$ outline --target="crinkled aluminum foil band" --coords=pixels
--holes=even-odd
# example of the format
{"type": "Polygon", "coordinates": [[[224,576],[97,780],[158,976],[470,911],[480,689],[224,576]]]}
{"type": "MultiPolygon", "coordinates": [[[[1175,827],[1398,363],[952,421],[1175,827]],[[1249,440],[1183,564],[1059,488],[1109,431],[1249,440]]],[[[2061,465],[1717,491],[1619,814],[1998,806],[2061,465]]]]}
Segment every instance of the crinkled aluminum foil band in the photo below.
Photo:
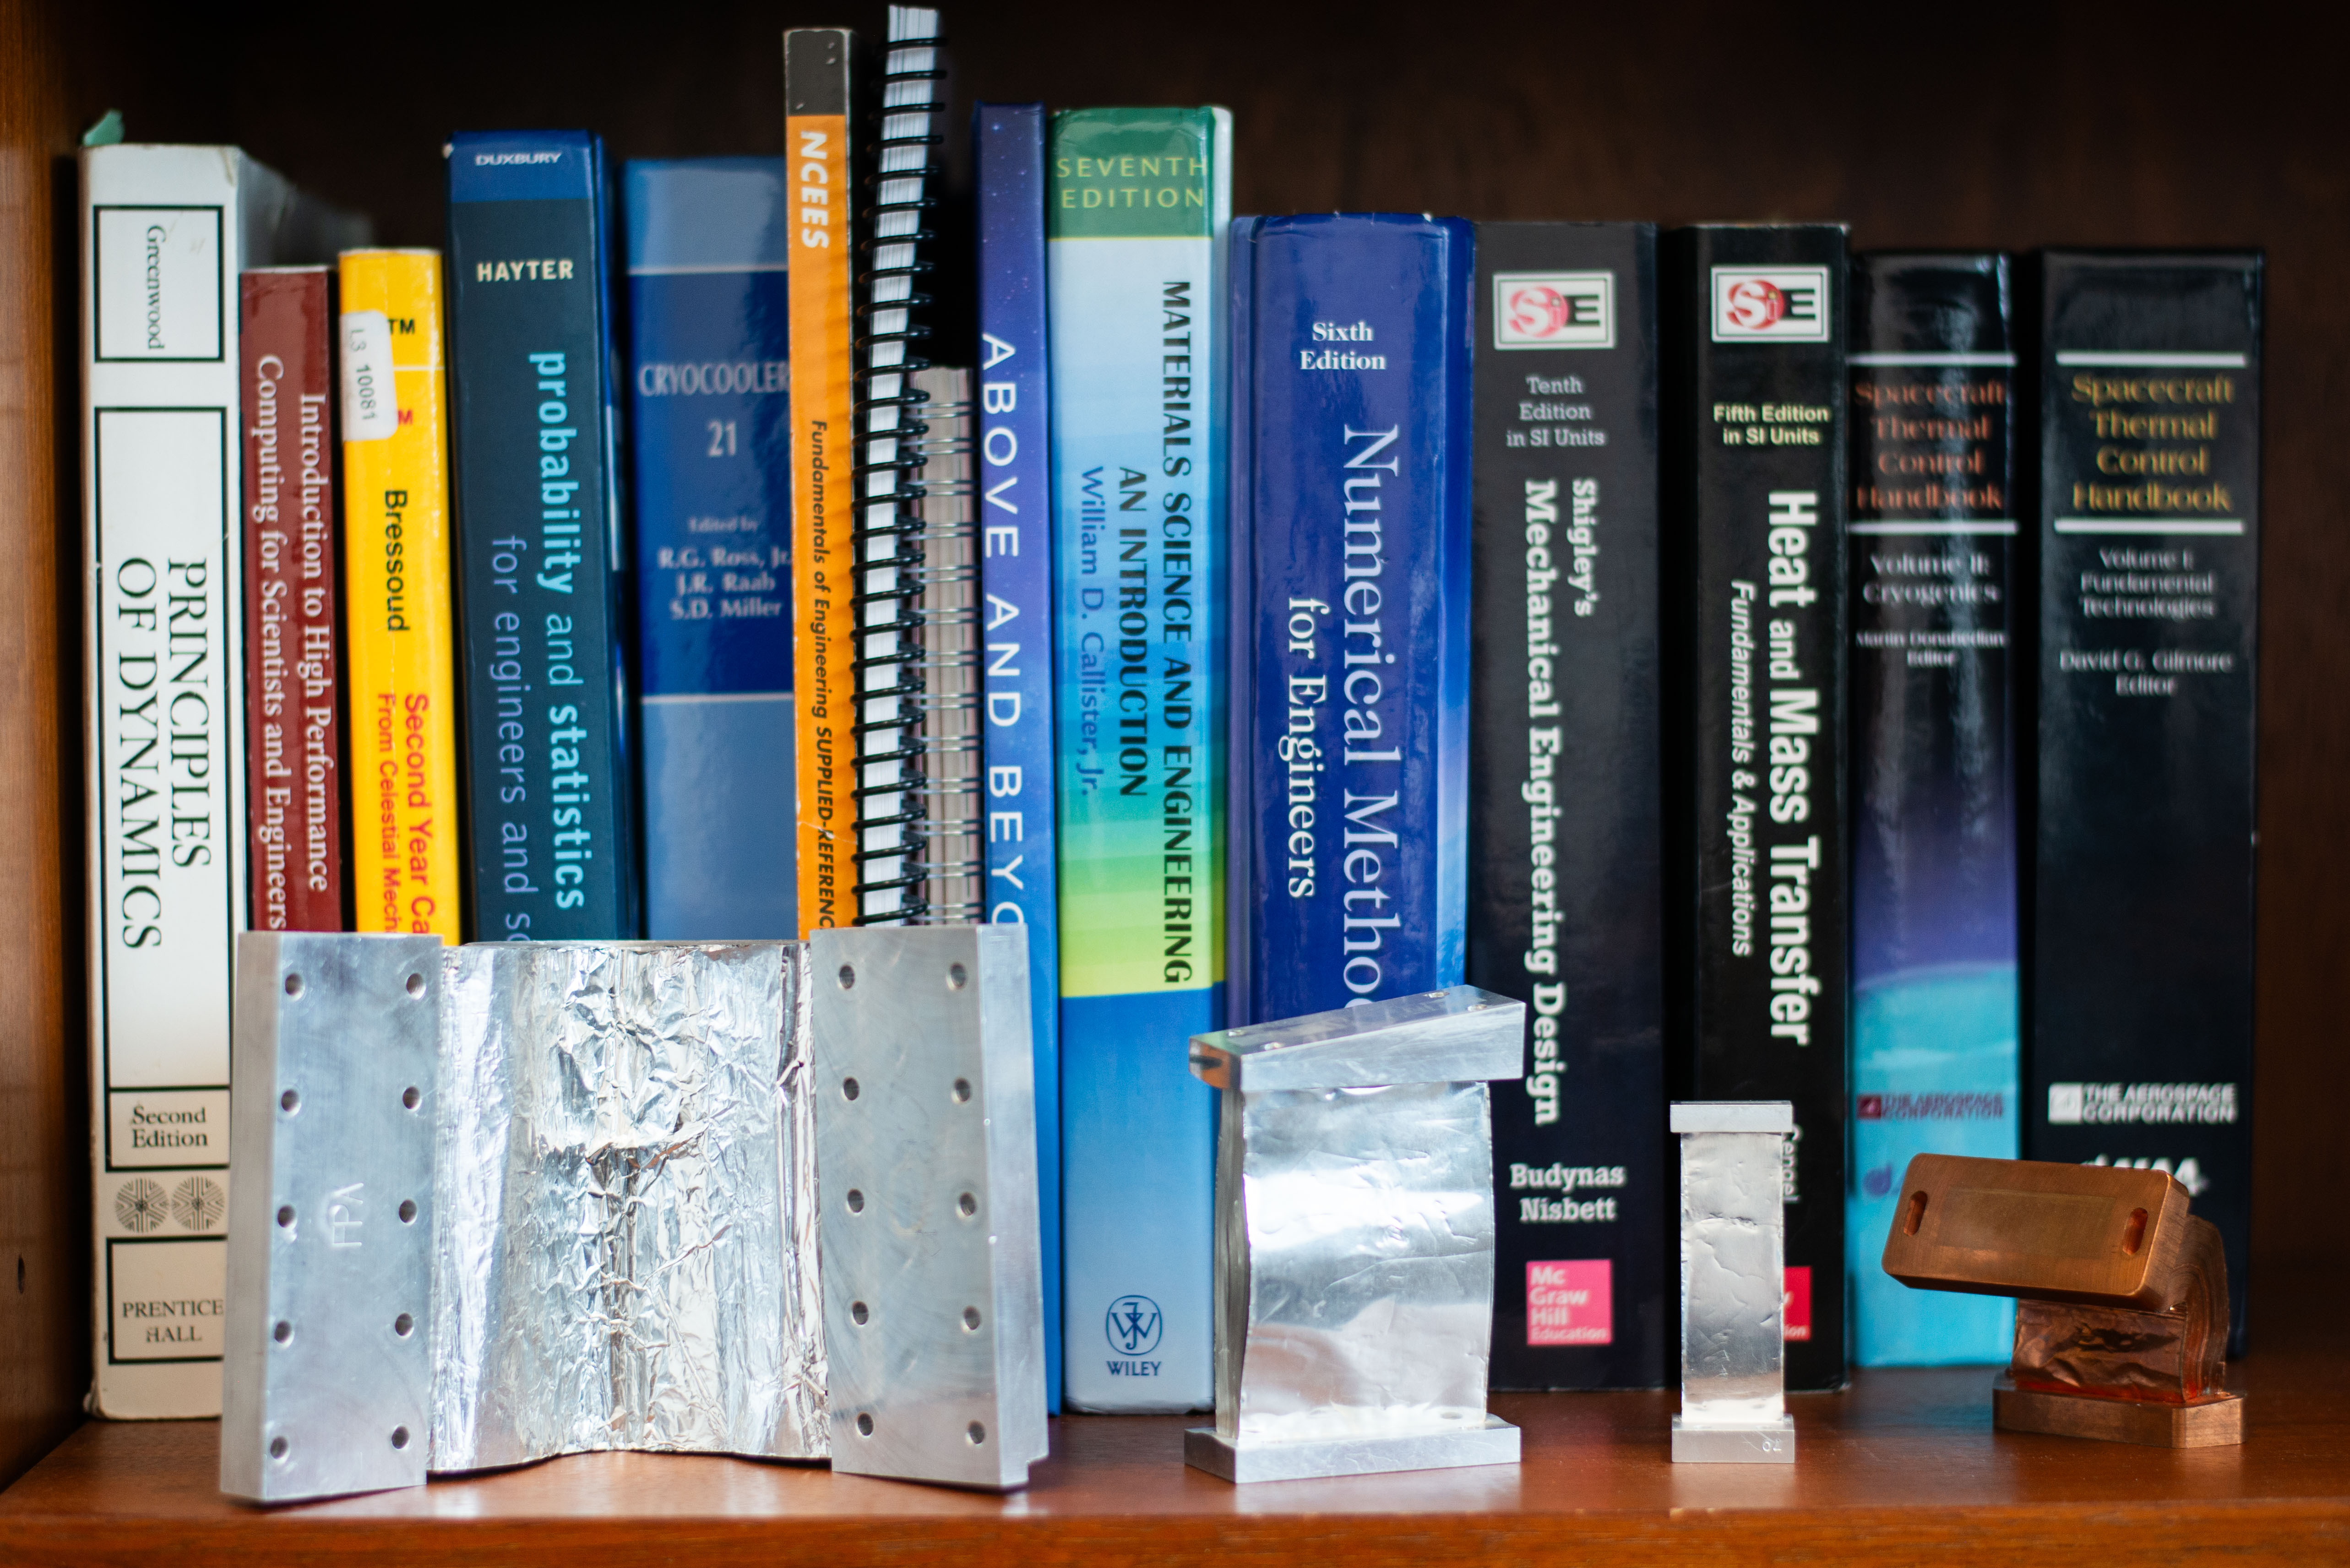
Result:
{"type": "Polygon", "coordinates": [[[435,1198],[432,1470],[464,1470],[598,1449],[708,1451],[802,1459],[827,1456],[826,1373],[802,944],[751,943],[483,943],[445,953],[435,1198]]]}
{"type": "Polygon", "coordinates": [[[1219,1175],[1218,1436],[1252,1441],[1405,1436],[1476,1429],[1485,1426],[1495,1241],[1488,1085],[1480,1081],[1365,1087],[1224,1092],[1219,1175]]]}

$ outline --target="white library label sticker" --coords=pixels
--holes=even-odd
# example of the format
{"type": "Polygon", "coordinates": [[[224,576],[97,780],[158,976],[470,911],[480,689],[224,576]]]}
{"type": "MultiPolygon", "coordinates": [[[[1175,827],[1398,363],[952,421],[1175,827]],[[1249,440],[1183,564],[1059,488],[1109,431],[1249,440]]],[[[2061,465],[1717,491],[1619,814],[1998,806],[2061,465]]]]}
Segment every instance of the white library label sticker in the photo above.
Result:
{"type": "Polygon", "coordinates": [[[391,331],[387,313],[380,311],[352,311],[341,315],[342,435],[346,442],[387,440],[396,433],[399,421],[393,373],[391,331]]]}
{"type": "Polygon", "coordinates": [[[222,252],[222,212],[218,207],[101,206],[93,209],[94,288],[93,306],[97,358],[100,360],[161,361],[218,361],[223,356],[225,333],[222,252]]]}

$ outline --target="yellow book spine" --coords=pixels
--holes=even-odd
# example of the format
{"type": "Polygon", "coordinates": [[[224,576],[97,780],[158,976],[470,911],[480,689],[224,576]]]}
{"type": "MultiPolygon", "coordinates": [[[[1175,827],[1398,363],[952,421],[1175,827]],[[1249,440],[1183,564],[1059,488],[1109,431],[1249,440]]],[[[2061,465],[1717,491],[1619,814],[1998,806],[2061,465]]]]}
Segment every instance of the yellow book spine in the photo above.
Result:
{"type": "Polygon", "coordinates": [[[439,935],[450,944],[462,940],[452,547],[442,256],[430,250],[363,250],[340,256],[339,360],[344,421],[344,532],[354,905],[359,930],[439,935]]]}
{"type": "Polygon", "coordinates": [[[795,682],[797,703],[797,900],[802,933],[854,922],[854,397],[851,215],[855,197],[847,157],[849,121],[842,115],[788,115],[799,232],[789,275],[789,310],[794,528],[795,682]]]}

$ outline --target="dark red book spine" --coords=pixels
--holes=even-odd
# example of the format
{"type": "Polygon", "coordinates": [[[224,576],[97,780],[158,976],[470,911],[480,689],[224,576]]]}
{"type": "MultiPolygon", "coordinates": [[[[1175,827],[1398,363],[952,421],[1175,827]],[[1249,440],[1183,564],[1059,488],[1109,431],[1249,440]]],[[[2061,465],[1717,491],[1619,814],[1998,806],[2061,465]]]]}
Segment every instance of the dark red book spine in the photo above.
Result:
{"type": "Polygon", "coordinates": [[[241,347],[244,444],[247,797],[251,929],[269,930],[348,929],[344,898],[346,861],[336,458],[331,404],[332,270],[309,267],[251,271],[241,275],[241,347]]]}

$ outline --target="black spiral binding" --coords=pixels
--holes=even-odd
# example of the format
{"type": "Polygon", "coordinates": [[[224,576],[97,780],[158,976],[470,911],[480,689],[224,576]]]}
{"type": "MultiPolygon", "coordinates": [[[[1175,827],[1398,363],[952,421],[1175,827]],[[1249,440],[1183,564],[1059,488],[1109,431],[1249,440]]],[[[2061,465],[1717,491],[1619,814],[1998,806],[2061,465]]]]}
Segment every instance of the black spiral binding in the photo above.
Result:
{"type": "Polygon", "coordinates": [[[921,316],[933,301],[916,286],[933,267],[925,255],[937,237],[930,225],[940,136],[940,14],[931,8],[891,5],[871,171],[864,181],[873,199],[858,216],[858,255],[866,265],[857,278],[856,524],[851,535],[858,589],[851,597],[858,650],[851,665],[857,690],[855,821],[857,923],[918,921],[928,914],[922,724],[921,545],[926,394],[913,386],[912,375],[931,363],[917,349],[930,331],[921,316]],[[868,852],[868,834],[895,826],[898,847],[868,852]],[[864,783],[868,768],[895,763],[897,778],[884,784],[864,783]],[[895,861],[890,877],[867,878],[868,859],[895,861]],[[868,912],[871,902],[894,894],[889,908],[868,912]],[[868,751],[868,737],[884,737],[885,751],[868,751]],[[873,494],[877,475],[889,480],[882,495],[873,494]],[[868,802],[885,808],[868,815],[868,802]]]}

